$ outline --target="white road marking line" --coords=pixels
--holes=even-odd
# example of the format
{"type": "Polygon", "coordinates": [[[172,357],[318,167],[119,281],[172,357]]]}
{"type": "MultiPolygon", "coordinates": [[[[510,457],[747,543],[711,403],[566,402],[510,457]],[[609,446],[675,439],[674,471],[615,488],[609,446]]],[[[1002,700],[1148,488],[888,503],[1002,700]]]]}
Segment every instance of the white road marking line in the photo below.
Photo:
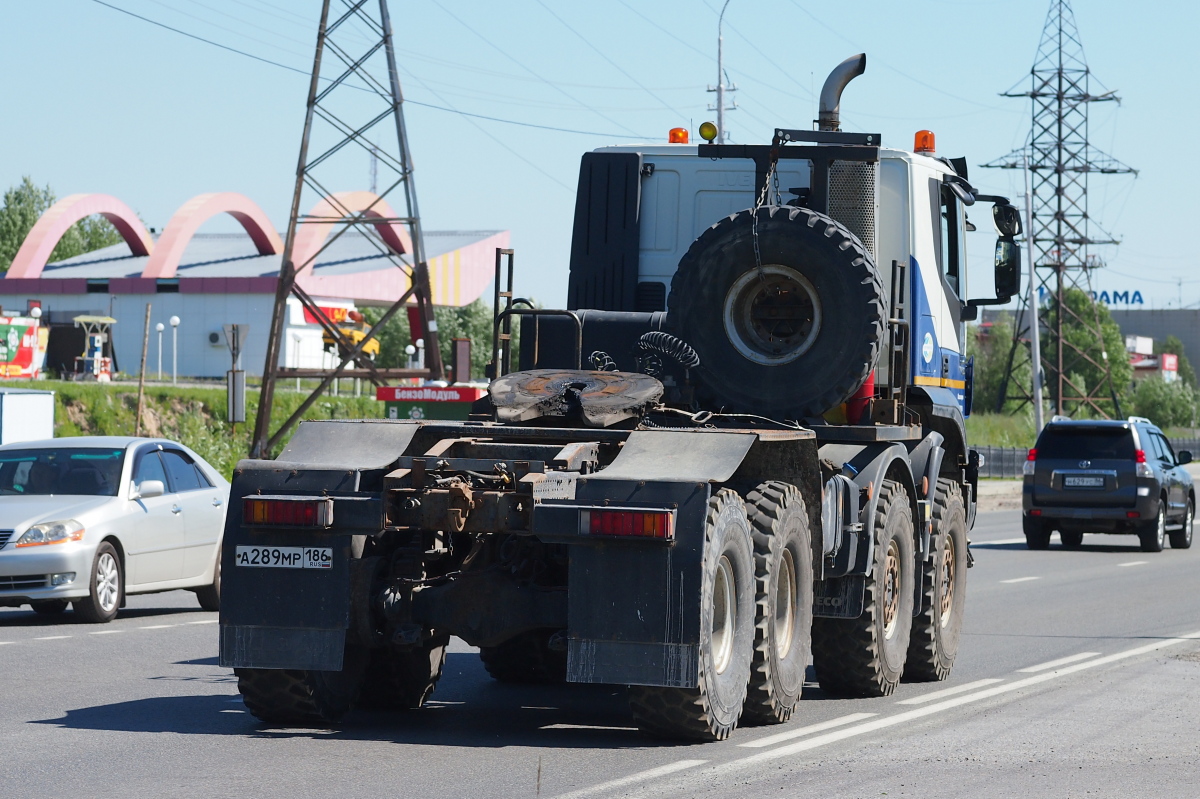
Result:
{"type": "Polygon", "coordinates": [[[48,636],[46,637],[38,637],[32,640],[58,640],[70,638],[73,636],[48,636]]]}
{"type": "Polygon", "coordinates": [[[885,717],[744,757],[715,766],[700,773],[698,777],[709,783],[727,774],[735,773],[751,767],[850,738],[913,721],[964,705],[1019,690],[1085,670],[1200,639],[1200,631],[1174,638],[1161,640],[1121,652],[1016,681],[999,685],[976,692],[951,698],[939,703],[885,717]]]}
{"type": "Polygon", "coordinates": [[[1132,561],[1118,564],[1118,566],[1123,567],[1135,566],[1140,565],[1144,565],[1148,563],[1148,561],[1132,561]]]}
{"type": "Polygon", "coordinates": [[[998,581],[1001,583],[1004,584],[1011,584],[1025,582],[1040,579],[1040,577],[1036,576],[1028,576],[1026,577],[1016,578],[998,581]]]}
{"type": "Polygon", "coordinates": [[[123,632],[123,630],[102,630],[98,631],[90,632],[89,635],[99,635],[118,634],[123,632]]]}
{"type": "Polygon", "coordinates": [[[597,794],[665,776],[687,769],[706,764],[708,760],[680,760],[657,768],[637,773],[621,778],[557,796],[556,799],[580,799],[597,794]]]}
{"type": "Polygon", "coordinates": [[[14,644],[17,642],[9,641],[0,641],[0,645],[5,645],[14,644]]]}
{"type": "Polygon", "coordinates": [[[900,705],[915,705],[966,692],[1003,681],[1001,678],[986,678],[973,682],[948,688],[897,702],[900,705]]]}
{"type": "Polygon", "coordinates": [[[1101,654],[1097,652],[1084,652],[1017,670],[1020,673],[1034,673],[1052,669],[1065,665],[1097,656],[1101,654]]]}
{"type": "Polygon", "coordinates": [[[1022,544],[1027,542],[1026,538],[1022,536],[1023,537],[1003,539],[982,541],[972,541],[972,546],[981,545],[1003,545],[1022,544]]]}
{"type": "Polygon", "coordinates": [[[173,627],[179,625],[169,624],[162,624],[158,625],[143,626],[136,629],[146,630],[159,629],[163,629],[173,627]]]}
{"type": "Polygon", "coordinates": [[[783,741],[822,731],[869,718],[878,715],[874,713],[855,713],[846,716],[768,736],[752,741],[740,744],[737,746],[748,748],[759,748],[773,745],[783,741]]]}
{"type": "Polygon", "coordinates": [[[214,624],[218,623],[219,619],[208,619],[210,620],[205,620],[186,622],[186,624],[191,625],[195,625],[214,624]]]}

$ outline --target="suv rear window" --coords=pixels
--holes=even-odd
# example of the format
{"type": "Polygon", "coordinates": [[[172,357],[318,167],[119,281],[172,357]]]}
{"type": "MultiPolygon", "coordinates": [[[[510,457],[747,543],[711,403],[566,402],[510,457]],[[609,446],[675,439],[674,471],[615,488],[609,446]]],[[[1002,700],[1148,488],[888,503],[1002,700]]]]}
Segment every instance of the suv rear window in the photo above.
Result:
{"type": "Polygon", "coordinates": [[[1043,432],[1036,445],[1038,459],[1069,459],[1080,458],[1133,460],[1135,450],[1131,429],[1112,426],[1071,426],[1048,426],[1043,432]]]}

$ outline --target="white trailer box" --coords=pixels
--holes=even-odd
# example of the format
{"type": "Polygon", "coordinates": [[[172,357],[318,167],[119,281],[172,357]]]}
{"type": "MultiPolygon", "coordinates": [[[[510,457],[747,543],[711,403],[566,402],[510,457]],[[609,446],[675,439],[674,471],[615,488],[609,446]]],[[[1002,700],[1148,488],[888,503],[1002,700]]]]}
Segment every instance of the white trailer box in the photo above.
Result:
{"type": "Polygon", "coordinates": [[[11,388],[0,388],[0,445],[53,438],[54,434],[54,391],[11,388]]]}

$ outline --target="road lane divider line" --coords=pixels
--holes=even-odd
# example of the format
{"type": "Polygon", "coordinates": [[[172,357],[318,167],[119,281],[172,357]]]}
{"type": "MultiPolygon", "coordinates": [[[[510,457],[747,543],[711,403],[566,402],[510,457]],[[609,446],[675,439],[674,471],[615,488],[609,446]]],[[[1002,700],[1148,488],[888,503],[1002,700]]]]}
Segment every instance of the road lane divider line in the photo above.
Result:
{"type": "Polygon", "coordinates": [[[55,636],[37,637],[31,640],[58,640],[71,638],[72,636],[63,635],[65,636],[55,636]]]}
{"type": "Polygon", "coordinates": [[[580,799],[604,792],[634,785],[644,781],[652,780],[705,764],[708,760],[679,760],[660,767],[633,774],[628,776],[567,793],[558,795],[555,799],[580,799]]]}
{"type": "Polygon", "coordinates": [[[1020,544],[1028,543],[1025,537],[1018,538],[1011,538],[994,540],[980,541],[972,541],[970,546],[974,547],[979,546],[994,546],[1020,544]]]}
{"type": "Polygon", "coordinates": [[[1002,580],[998,581],[1003,584],[1012,584],[1036,580],[1041,578],[1037,576],[1029,576],[1002,580]]]}
{"type": "Polygon", "coordinates": [[[1051,669],[1095,657],[1101,654],[1097,652],[1084,652],[1017,670],[1020,673],[1035,673],[1051,669]]]}
{"type": "Polygon", "coordinates": [[[14,644],[17,642],[9,641],[0,641],[0,645],[7,645],[14,644]]]}
{"type": "Polygon", "coordinates": [[[879,714],[863,712],[849,715],[764,737],[756,740],[738,744],[739,747],[752,748],[760,748],[770,746],[783,741],[834,728],[866,719],[879,714]]]}
{"type": "Polygon", "coordinates": [[[179,625],[171,624],[163,624],[159,625],[154,625],[138,627],[137,629],[148,630],[158,629],[162,629],[174,627],[179,625]]]}
{"type": "Polygon", "coordinates": [[[209,619],[207,620],[203,620],[187,622],[184,624],[191,625],[199,625],[214,624],[218,623],[219,619],[209,619]]]}
{"type": "Polygon", "coordinates": [[[1121,652],[987,688],[976,692],[950,698],[938,703],[877,719],[743,757],[717,765],[696,774],[695,778],[710,784],[721,777],[739,772],[751,767],[848,739],[914,721],[965,705],[1013,692],[1072,674],[1185,643],[1200,640],[1200,631],[1168,639],[1164,639],[1121,652]]]}
{"type": "Polygon", "coordinates": [[[101,635],[118,634],[124,631],[119,629],[115,629],[113,630],[104,630],[89,632],[88,635],[101,635]]]}
{"type": "Polygon", "coordinates": [[[916,705],[977,689],[1003,681],[1002,678],[987,678],[937,691],[896,702],[900,705],[916,705]]]}
{"type": "Polygon", "coordinates": [[[1148,561],[1141,560],[1143,561],[1136,561],[1121,563],[1117,565],[1120,567],[1126,567],[1133,566],[1144,565],[1148,563],[1148,561]]]}

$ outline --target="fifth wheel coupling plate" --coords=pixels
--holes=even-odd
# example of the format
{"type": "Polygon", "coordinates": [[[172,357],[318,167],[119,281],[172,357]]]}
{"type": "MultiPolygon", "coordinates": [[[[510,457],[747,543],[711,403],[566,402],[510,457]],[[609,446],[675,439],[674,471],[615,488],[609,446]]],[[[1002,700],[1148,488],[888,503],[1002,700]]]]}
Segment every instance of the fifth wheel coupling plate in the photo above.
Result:
{"type": "Polygon", "coordinates": [[[526,421],[541,417],[567,417],[578,414],[587,427],[605,427],[638,415],[649,405],[658,401],[663,393],[663,386],[658,380],[645,374],[614,371],[539,369],[511,373],[494,380],[488,389],[499,421],[511,423],[526,421]]]}

